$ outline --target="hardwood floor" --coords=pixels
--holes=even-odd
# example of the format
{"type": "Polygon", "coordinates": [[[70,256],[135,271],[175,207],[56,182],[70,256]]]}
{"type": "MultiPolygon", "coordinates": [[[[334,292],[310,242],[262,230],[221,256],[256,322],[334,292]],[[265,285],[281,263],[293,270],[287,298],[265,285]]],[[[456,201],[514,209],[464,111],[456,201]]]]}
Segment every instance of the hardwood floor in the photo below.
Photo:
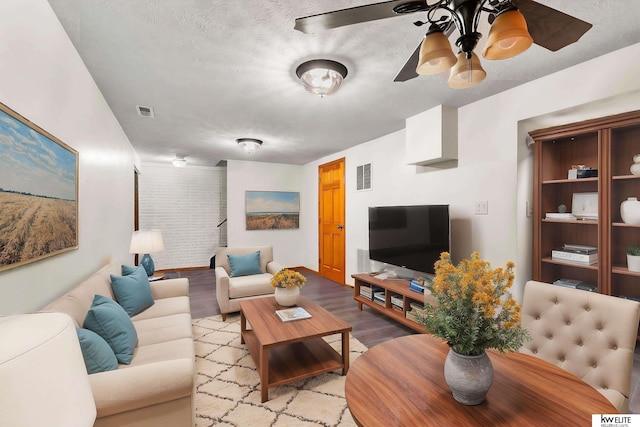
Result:
{"type": "MultiPolygon", "coordinates": [[[[302,295],[335,314],[354,327],[351,334],[370,349],[375,345],[391,339],[411,334],[416,332],[366,307],[361,312],[357,308],[356,303],[353,299],[353,289],[336,283],[306,270],[300,270],[307,278],[307,284],[301,290],[302,295]]],[[[220,314],[215,295],[215,277],[213,269],[198,269],[196,270],[164,271],[165,275],[170,278],[179,277],[188,277],[190,282],[190,294],[192,317],[197,318],[206,317],[220,314]]],[[[640,413],[640,345],[636,345],[631,385],[630,409],[631,413],[640,413]]]]}

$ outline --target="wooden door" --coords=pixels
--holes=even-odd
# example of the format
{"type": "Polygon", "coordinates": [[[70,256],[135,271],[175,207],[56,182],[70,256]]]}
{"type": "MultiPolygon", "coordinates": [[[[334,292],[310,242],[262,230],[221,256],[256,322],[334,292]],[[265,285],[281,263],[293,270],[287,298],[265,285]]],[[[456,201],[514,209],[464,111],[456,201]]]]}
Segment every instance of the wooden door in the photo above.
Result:
{"type": "Polygon", "coordinates": [[[341,284],[345,284],[345,195],[344,170],[345,158],[319,166],[319,271],[320,275],[341,284]]]}

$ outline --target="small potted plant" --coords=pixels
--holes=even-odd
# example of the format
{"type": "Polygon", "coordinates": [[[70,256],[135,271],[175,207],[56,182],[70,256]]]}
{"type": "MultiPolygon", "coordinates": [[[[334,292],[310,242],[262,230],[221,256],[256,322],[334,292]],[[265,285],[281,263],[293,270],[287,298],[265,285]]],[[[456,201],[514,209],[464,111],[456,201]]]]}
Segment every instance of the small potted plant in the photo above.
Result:
{"type": "Polygon", "coordinates": [[[297,271],[286,269],[282,269],[271,277],[271,284],[275,289],[275,298],[279,305],[286,306],[290,306],[295,305],[299,296],[299,289],[305,285],[306,281],[306,277],[297,271]]]}
{"type": "Polygon", "coordinates": [[[634,272],[640,272],[640,245],[631,245],[626,248],[628,270],[634,272]]]}

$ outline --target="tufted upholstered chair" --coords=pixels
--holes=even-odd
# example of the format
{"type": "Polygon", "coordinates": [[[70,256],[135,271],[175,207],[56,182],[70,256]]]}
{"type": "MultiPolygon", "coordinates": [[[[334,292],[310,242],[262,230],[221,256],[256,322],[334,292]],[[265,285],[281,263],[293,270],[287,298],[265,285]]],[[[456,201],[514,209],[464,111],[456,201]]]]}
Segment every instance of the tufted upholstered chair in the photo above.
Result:
{"type": "Polygon", "coordinates": [[[628,405],[633,359],[640,316],[640,303],[626,299],[534,281],[528,281],[525,286],[522,308],[521,326],[530,332],[532,339],[524,344],[520,351],[540,358],[558,366],[575,375],[598,390],[622,413],[628,413],[628,405]]]}

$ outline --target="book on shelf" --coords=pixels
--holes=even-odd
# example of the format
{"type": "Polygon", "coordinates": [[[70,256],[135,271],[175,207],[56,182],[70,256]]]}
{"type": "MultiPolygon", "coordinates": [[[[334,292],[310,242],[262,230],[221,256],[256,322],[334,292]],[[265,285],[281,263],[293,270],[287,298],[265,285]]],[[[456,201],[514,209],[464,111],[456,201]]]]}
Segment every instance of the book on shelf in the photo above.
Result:
{"type": "Polygon", "coordinates": [[[561,286],[588,291],[592,292],[597,290],[597,286],[590,284],[584,282],[579,280],[562,278],[564,279],[559,279],[553,282],[554,285],[561,286]]]}
{"type": "Polygon", "coordinates": [[[424,293],[424,290],[428,287],[424,285],[419,283],[417,280],[414,279],[410,281],[409,288],[410,290],[421,293],[424,293]]]}
{"type": "Polygon", "coordinates": [[[383,305],[385,304],[385,292],[383,291],[377,291],[373,293],[373,301],[383,305]]]}
{"type": "Polygon", "coordinates": [[[369,299],[371,299],[373,294],[372,293],[372,288],[369,286],[361,286],[360,289],[360,295],[369,299]]]}
{"type": "Polygon", "coordinates": [[[583,265],[592,265],[598,263],[598,253],[577,253],[579,252],[565,250],[561,248],[556,249],[552,250],[552,260],[562,261],[565,262],[583,265]]]}
{"type": "Polygon", "coordinates": [[[400,309],[401,311],[403,308],[403,301],[402,296],[398,295],[391,295],[391,301],[392,305],[400,309]]]}
{"type": "Polygon", "coordinates": [[[276,313],[283,322],[287,322],[291,321],[312,318],[311,314],[307,312],[304,308],[300,307],[293,307],[285,309],[277,310],[276,309],[276,313]]]}
{"type": "Polygon", "coordinates": [[[568,252],[574,253],[585,254],[590,254],[597,253],[598,251],[597,247],[587,245],[569,244],[564,244],[561,250],[568,252]]]}

